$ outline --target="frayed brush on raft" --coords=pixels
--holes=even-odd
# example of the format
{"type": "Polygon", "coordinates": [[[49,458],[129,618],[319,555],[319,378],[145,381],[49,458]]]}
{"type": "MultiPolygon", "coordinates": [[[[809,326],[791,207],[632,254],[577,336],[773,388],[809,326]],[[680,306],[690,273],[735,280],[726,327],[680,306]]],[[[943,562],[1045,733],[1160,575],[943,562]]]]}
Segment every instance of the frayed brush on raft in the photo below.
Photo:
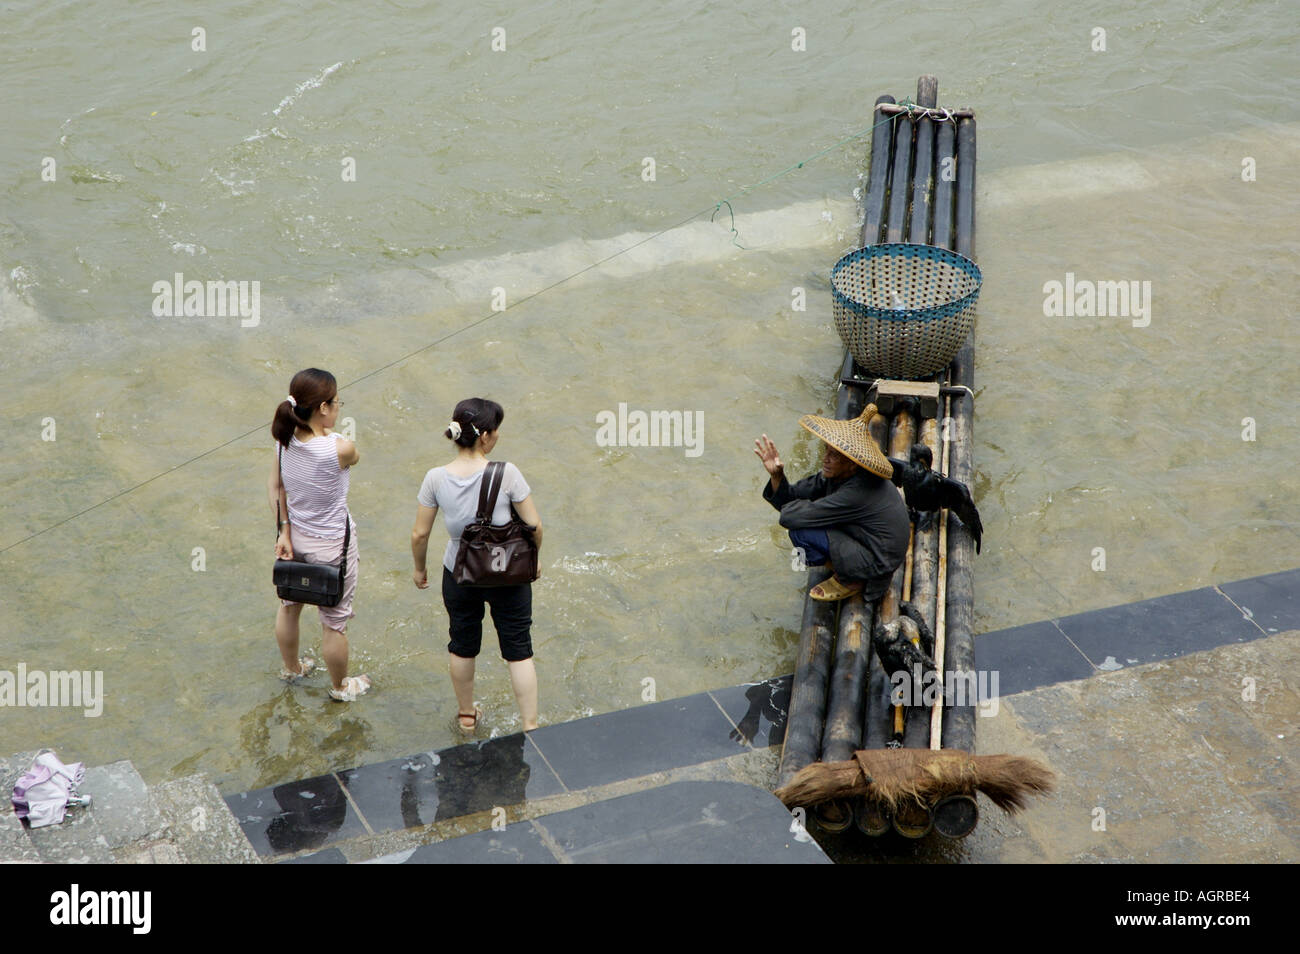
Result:
{"type": "Polygon", "coordinates": [[[810,764],[798,772],[788,785],[774,792],[788,807],[811,806],[830,800],[863,796],[893,809],[906,800],[931,805],[942,797],[981,792],[1010,815],[1026,807],[1028,796],[1051,792],[1055,777],[1049,769],[1029,758],[1006,755],[973,755],[959,750],[897,749],[857,751],[851,761],[810,764]]]}

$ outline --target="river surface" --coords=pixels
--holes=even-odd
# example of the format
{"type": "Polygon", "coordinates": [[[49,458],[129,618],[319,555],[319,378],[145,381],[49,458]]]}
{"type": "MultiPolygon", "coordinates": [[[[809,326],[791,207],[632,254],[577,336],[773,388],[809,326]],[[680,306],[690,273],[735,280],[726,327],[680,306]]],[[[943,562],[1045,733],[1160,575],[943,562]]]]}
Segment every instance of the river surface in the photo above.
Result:
{"type": "MultiPolygon", "coordinates": [[[[44,746],[91,765],[130,757],[149,781],[202,771],[233,792],[457,742],[439,592],[414,589],[408,541],[423,473],[452,456],[440,432],[459,398],[488,395],[507,409],[497,454],[523,469],[547,528],[533,625],[544,725],[792,671],[803,583],[767,504],[752,439],[771,434],[794,475],[818,463],[798,415],[831,411],[841,346],[831,325],[830,266],[856,244],[866,136],[876,95],[913,96],[919,73],[938,75],[941,104],[976,108],[979,118],[977,258],[985,276],[976,334],[975,495],[987,530],[975,572],[977,633],[1300,565],[1295,499],[1297,246],[1294,159],[1300,140],[1297,8],[1282,2],[899,3],[725,4],[425,4],[225,3],[190,12],[165,3],[6,3],[0,193],[0,582],[0,669],[102,671],[103,713],[88,719],[80,708],[0,708],[0,754],[44,746]],[[357,704],[331,704],[323,676],[292,690],[276,680],[268,423],[294,372],[309,365],[335,373],[362,457],[350,484],[362,566],[350,636],[354,672],[369,672],[376,687],[357,704]],[[154,283],[183,279],[260,283],[257,316],[160,316],[154,283]],[[698,446],[603,446],[596,420],[621,406],[702,416],[698,446]],[[1068,277],[1149,287],[1146,315],[1046,316],[1044,285],[1068,277]]],[[[518,713],[489,627],[477,687],[492,733],[517,731],[518,713]]],[[[314,610],[305,610],[304,647],[320,648],[314,610]]]]}

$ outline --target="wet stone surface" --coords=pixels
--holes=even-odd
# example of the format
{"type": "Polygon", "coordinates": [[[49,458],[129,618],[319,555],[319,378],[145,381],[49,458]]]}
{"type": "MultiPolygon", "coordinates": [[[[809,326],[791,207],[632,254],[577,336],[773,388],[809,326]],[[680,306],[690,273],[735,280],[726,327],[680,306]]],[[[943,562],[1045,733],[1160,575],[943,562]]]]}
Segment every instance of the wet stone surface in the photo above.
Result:
{"type": "Polygon", "coordinates": [[[581,789],[677,767],[723,758],[737,753],[743,745],[731,736],[735,727],[707,692],[683,698],[600,715],[560,725],[537,729],[529,736],[569,790],[581,789]]]}
{"type": "Polygon", "coordinates": [[[1300,568],[1279,573],[1266,575],[1221,585],[1219,589],[1246,612],[1254,622],[1267,632],[1272,633],[1300,628],[1300,568]]]}
{"type": "Polygon", "coordinates": [[[735,725],[734,735],[728,735],[739,742],[743,740],[756,748],[783,745],[793,676],[786,675],[761,682],[711,691],[710,695],[735,725]]]}
{"type": "Polygon", "coordinates": [[[98,826],[111,848],[116,849],[138,841],[162,838],[166,827],[160,814],[150,798],[145,782],[129,761],[119,761],[107,765],[88,768],[80,788],[80,793],[92,795],[93,801],[90,810],[94,815],[98,826]]]}
{"type": "Polygon", "coordinates": [[[1096,667],[1106,670],[1108,658],[1123,666],[1142,664],[1214,648],[1221,645],[1258,639],[1265,634],[1243,616],[1231,602],[1210,587],[1057,619],[1056,624],[1096,667]]]}
{"type": "Polygon", "coordinates": [[[348,770],[337,774],[373,832],[396,830],[419,826],[562,793],[565,788],[524,734],[517,734],[348,770]]]}
{"type": "Polygon", "coordinates": [[[1093,675],[1096,671],[1086,657],[1050,622],[1040,622],[981,635],[975,639],[975,661],[977,670],[999,673],[999,694],[1009,695],[1064,681],[1081,679],[1093,675]]]}
{"type": "Polygon", "coordinates": [[[226,797],[226,802],[252,847],[261,855],[295,852],[324,846],[334,841],[366,833],[364,824],[351,805],[337,779],[332,774],[226,797]]]}
{"type": "Polygon", "coordinates": [[[811,840],[798,840],[790,829],[790,815],[772,795],[744,784],[720,781],[683,781],[597,802],[516,824],[501,831],[490,830],[376,860],[406,863],[768,863],[825,863],[829,860],[811,840]]]}

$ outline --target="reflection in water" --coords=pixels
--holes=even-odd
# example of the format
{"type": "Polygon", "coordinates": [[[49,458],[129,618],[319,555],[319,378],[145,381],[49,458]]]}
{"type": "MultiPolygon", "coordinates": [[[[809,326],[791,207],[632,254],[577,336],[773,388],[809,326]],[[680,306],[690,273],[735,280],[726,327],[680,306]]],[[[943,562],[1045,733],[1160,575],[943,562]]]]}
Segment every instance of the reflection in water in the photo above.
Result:
{"type": "Polygon", "coordinates": [[[729,734],[730,739],[753,743],[758,733],[760,717],[766,718],[770,724],[767,736],[769,746],[783,743],[792,680],[788,677],[777,677],[747,686],[745,695],[749,705],[746,713],[729,734]]]}
{"type": "Polygon", "coordinates": [[[525,735],[520,733],[479,743],[463,745],[441,752],[437,767],[438,803],[435,821],[441,821],[497,807],[513,806],[523,802],[531,770],[524,759],[525,735]]]}
{"type": "Polygon", "coordinates": [[[373,730],[367,722],[354,716],[341,713],[342,705],[331,703],[323,711],[318,701],[325,693],[304,696],[302,687],[287,687],[249,710],[239,719],[239,746],[244,764],[256,767],[255,782],[249,787],[253,789],[326,770],[344,760],[359,747],[369,748],[373,730]],[[304,705],[303,699],[311,699],[311,705],[304,705]]]}
{"type": "Polygon", "coordinates": [[[329,783],[308,787],[313,782],[322,782],[327,780],[318,779],[278,785],[273,791],[273,795],[282,812],[270,821],[265,832],[267,840],[277,853],[291,852],[319,846],[327,841],[332,834],[341,828],[346,818],[348,805],[343,790],[329,778],[329,783]]]}

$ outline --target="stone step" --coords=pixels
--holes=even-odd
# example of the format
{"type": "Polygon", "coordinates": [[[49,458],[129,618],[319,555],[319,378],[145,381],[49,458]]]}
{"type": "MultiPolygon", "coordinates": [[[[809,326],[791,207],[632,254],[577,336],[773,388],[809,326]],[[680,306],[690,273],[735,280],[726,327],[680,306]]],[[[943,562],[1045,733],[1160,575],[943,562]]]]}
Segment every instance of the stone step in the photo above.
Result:
{"type": "MultiPolygon", "coordinates": [[[[139,846],[166,841],[168,833],[167,826],[149,800],[147,787],[129,760],[87,768],[79,793],[93,797],[90,808],[70,808],[61,824],[26,830],[11,811],[6,812],[6,861],[11,850],[15,860],[37,860],[47,863],[86,864],[111,864],[138,850],[139,846]]],[[[0,783],[0,793],[11,794],[14,785],[40,752],[31,750],[4,759],[0,783]]]]}
{"type": "Polygon", "coordinates": [[[160,783],[151,789],[151,796],[161,816],[170,823],[171,838],[181,862],[207,864],[262,863],[218,789],[202,774],[160,783]]]}
{"type": "MultiPolygon", "coordinates": [[[[261,863],[217,789],[202,774],[168,782],[150,788],[129,761],[88,768],[78,791],[93,798],[90,808],[71,808],[62,823],[38,829],[27,829],[12,811],[0,807],[0,862],[71,863],[261,863]]],[[[8,794],[39,753],[37,749],[0,759],[0,793],[8,794]]]]}

